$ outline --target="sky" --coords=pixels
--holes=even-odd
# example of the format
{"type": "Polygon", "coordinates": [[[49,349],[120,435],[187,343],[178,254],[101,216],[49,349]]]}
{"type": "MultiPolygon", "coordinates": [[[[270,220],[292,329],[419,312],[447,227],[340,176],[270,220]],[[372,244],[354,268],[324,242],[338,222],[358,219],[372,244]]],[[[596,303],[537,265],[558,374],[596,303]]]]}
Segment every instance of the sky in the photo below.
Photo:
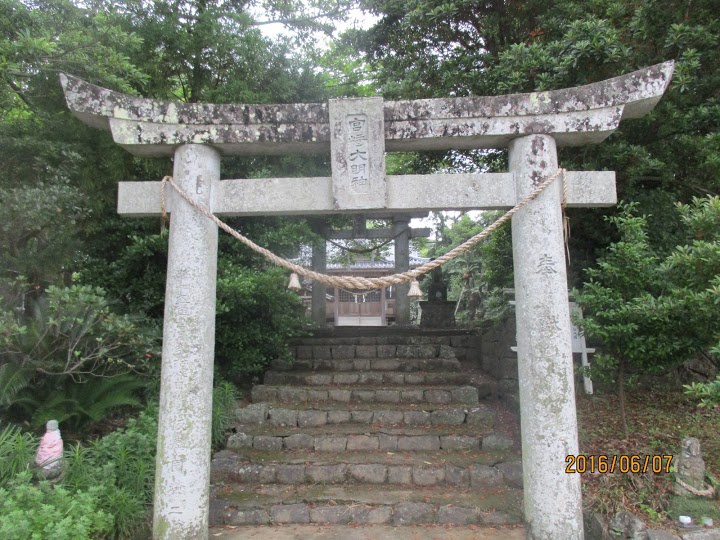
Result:
{"type": "MultiPolygon", "coordinates": [[[[378,19],[378,17],[358,9],[354,9],[349,12],[346,22],[338,22],[335,31],[334,38],[342,32],[350,28],[354,28],[366,29],[371,27],[378,19]]],[[[275,24],[263,25],[259,27],[264,36],[273,39],[283,35],[292,35],[292,32],[287,29],[283,24],[279,23],[273,23],[275,24]]],[[[320,40],[320,46],[327,46],[330,40],[329,36],[323,36],[320,40]]],[[[263,17],[257,17],[260,19],[263,17]]]]}

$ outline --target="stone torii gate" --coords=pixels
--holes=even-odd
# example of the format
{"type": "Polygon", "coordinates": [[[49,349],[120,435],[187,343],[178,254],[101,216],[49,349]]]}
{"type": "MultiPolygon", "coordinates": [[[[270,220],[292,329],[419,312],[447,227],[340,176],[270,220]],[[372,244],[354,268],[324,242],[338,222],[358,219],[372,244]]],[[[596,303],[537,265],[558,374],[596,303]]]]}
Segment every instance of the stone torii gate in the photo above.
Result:
{"type": "MultiPolygon", "coordinates": [[[[583,87],[519,95],[385,102],[380,98],[332,100],[327,104],[255,105],[184,104],[137,98],[103,89],[69,76],[60,76],[68,106],[84,123],[111,131],[115,142],[137,156],[174,156],[174,180],[194,199],[219,216],[288,215],[381,212],[385,214],[433,210],[509,209],[558,169],[556,145],[576,146],[601,142],[617,128],[622,119],[641,117],[653,108],[669,84],[674,65],[670,62],[583,87]],[[509,147],[509,173],[386,176],[383,152],[509,147]],[[332,152],[332,177],[220,180],[220,155],[278,155],[292,152],[332,152]]],[[[563,196],[568,207],[608,206],[616,203],[614,172],[569,172],[553,184],[511,219],[515,278],[525,516],[530,539],[581,539],[583,534],[580,476],[565,473],[565,456],[578,453],[570,325],[561,210],[563,196]]],[[[172,215],[166,288],[153,538],[207,539],[217,240],[217,227],[173,192],[167,202],[172,215]]],[[[120,182],[118,212],[130,216],[152,216],[160,213],[160,182],[120,182]]]]}

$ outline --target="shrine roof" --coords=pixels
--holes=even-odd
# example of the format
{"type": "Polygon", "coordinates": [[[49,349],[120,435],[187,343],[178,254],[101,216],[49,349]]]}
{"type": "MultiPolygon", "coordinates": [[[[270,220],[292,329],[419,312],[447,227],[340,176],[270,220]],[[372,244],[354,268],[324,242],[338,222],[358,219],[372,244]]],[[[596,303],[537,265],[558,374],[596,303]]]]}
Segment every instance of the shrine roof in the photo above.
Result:
{"type": "MultiPolygon", "coordinates": [[[[328,263],[327,266],[328,271],[333,270],[348,270],[359,271],[367,269],[395,269],[395,264],[393,260],[383,259],[381,260],[365,260],[357,261],[350,265],[346,265],[339,263],[328,263]]],[[[418,257],[410,255],[409,268],[415,268],[431,260],[430,258],[418,257]]]]}

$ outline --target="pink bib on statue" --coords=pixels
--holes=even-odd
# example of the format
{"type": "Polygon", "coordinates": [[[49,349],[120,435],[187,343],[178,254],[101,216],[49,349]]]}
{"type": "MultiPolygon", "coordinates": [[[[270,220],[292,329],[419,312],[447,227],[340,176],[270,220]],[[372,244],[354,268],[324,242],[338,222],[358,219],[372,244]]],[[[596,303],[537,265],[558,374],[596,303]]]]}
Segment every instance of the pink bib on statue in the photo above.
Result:
{"type": "Polygon", "coordinates": [[[55,421],[50,421],[46,432],[41,439],[40,444],[35,459],[37,465],[47,469],[56,467],[63,454],[63,441],[59,430],[55,421]],[[55,423],[51,427],[51,422],[55,423]]]}

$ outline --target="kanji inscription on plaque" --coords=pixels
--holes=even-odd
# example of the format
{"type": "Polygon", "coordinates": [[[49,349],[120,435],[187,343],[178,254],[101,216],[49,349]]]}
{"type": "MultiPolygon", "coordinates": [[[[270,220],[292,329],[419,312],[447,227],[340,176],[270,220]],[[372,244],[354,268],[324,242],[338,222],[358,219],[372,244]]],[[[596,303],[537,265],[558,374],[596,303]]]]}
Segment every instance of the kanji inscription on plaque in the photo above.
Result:
{"type": "Polygon", "coordinates": [[[338,209],[362,209],[384,207],[386,203],[386,189],[384,155],[385,146],[383,108],[382,98],[361,98],[356,99],[330,100],[330,109],[332,173],[334,205],[338,209]]]}
{"type": "Polygon", "coordinates": [[[369,180],[368,176],[369,172],[368,131],[368,122],[367,115],[363,114],[352,114],[347,116],[348,132],[349,143],[347,149],[348,154],[347,158],[350,170],[350,189],[355,193],[366,193],[369,188],[369,180]]]}

